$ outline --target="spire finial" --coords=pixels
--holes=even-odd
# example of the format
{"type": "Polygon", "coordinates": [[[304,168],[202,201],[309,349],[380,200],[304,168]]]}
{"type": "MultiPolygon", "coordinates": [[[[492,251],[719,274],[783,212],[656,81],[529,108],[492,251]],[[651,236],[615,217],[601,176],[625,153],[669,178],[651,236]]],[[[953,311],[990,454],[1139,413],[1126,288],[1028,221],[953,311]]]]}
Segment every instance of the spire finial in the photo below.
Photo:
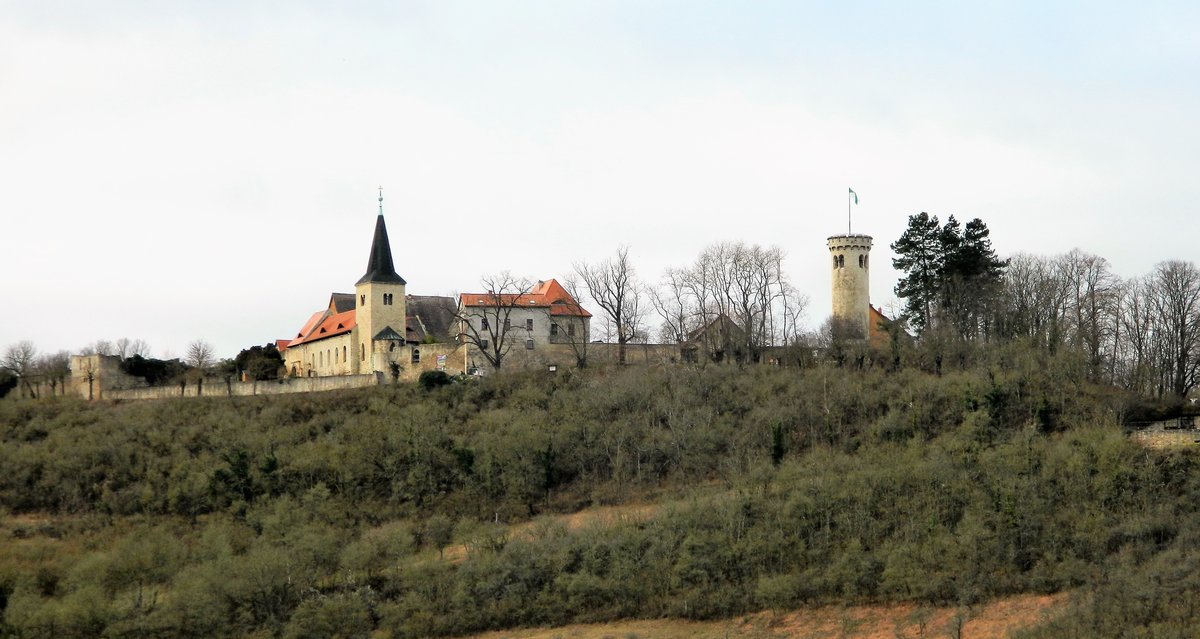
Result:
{"type": "Polygon", "coordinates": [[[383,211],[382,204],[383,200],[382,191],[382,186],[378,187],[379,193],[378,199],[379,205],[379,215],[383,216],[383,211]]]}

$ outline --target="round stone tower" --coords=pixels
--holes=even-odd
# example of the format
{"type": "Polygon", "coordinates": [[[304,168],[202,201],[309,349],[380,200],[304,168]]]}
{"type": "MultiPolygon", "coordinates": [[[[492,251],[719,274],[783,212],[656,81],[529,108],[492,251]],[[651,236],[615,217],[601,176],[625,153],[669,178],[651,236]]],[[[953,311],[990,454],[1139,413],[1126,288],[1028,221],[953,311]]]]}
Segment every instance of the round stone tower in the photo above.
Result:
{"type": "Polygon", "coordinates": [[[861,329],[863,338],[869,337],[870,304],[869,285],[869,255],[872,244],[872,236],[857,234],[833,235],[826,240],[831,257],[832,265],[832,315],[836,318],[853,323],[861,329]]]}

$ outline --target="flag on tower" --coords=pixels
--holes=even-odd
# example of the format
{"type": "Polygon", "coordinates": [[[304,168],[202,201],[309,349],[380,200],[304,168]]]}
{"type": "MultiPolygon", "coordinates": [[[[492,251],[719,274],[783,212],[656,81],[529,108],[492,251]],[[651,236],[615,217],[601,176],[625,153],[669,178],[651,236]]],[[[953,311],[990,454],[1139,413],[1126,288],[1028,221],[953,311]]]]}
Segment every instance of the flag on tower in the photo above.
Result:
{"type": "Polygon", "coordinates": [[[851,187],[849,190],[849,195],[853,197],[853,200],[854,204],[858,204],[858,198],[856,193],[851,187]]]}

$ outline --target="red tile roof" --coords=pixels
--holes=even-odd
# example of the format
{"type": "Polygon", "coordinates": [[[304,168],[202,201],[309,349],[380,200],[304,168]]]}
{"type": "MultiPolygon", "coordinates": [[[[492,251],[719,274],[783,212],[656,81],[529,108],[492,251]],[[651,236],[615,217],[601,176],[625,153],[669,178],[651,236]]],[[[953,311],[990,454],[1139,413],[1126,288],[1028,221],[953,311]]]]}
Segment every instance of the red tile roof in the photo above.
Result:
{"type": "Polygon", "coordinates": [[[593,315],[585,309],[554,279],[539,282],[529,292],[520,294],[497,293],[465,293],[460,295],[460,304],[465,307],[502,306],[550,308],[550,315],[588,317],[593,315]]]}
{"type": "Polygon", "coordinates": [[[326,338],[350,332],[356,325],[356,311],[352,309],[341,313],[331,313],[327,310],[316,313],[312,316],[298,334],[297,339],[293,340],[288,343],[289,348],[300,344],[314,342],[326,338]]]}

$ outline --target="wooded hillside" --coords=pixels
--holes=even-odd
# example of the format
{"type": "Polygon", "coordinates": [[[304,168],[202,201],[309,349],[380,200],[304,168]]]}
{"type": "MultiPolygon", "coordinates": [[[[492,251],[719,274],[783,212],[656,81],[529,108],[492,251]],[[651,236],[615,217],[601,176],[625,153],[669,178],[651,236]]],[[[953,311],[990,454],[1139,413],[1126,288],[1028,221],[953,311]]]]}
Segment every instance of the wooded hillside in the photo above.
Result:
{"type": "Polygon", "coordinates": [[[1072,591],[1074,608],[1035,636],[1118,636],[1136,625],[1159,637],[1195,624],[1200,487],[1194,454],[1145,451],[1129,442],[1119,421],[1133,403],[1121,392],[1074,380],[1072,360],[1014,346],[977,357],[962,371],[714,366],[513,374],[426,390],[415,386],[286,397],[91,404],[66,399],[0,402],[0,637],[446,636],[488,629],[639,617],[715,618],[764,609],[785,610],[814,604],[909,601],[968,606],[1003,594],[1072,591]],[[595,506],[650,503],[649,516],[570,529],[541,516],[595,506]]]}

